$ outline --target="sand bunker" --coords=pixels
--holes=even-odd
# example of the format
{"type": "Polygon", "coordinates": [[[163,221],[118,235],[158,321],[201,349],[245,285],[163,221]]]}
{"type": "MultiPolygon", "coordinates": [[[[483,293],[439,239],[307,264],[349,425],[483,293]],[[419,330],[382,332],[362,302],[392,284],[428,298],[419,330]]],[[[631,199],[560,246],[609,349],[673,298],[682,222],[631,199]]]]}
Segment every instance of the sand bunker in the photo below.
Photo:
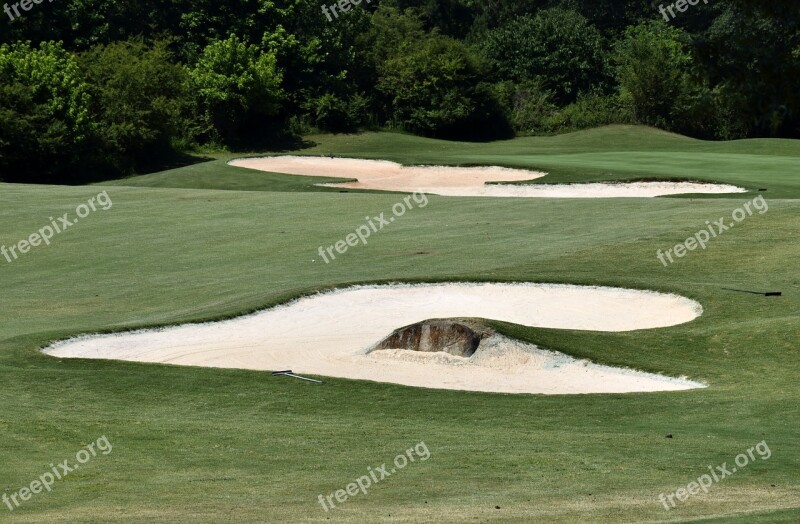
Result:
{"type": "Polygon", "coordinates": [[[369,349],[397,328],[432,318],[487,318],[531,326],[579,330],[622,331],[670,326],[690,321],[702,313],[700,304],[680,296],[614,288],[522,283],[453,283],[447,284],[360,286],[306,297],[262,312],[231,320],[111,335],[88,336],[64,341],[45,349],[46,354],[62,357],[108,359],[256,370],[292,370],[296,372],[434,388],[511,393],[540,393],[553,394],[682,390],[704,386],[696,382],[588,363],[512,341],[496,340],[467,359],[441,353],[422,354],[410,351],[385,350],[368,353],[369,349]]]}
{"type": "Polygon", "coordinates": [[[275,156],[271,157],[236,159],[228,163],[233,166],[271,172],[320,177],[353,178],[359,181],[331,184],[320,184],[330,187],[408,192],[418,192],[447,196],[514,197],[527,198],[589,198],[654,197],[667,195],[700,193],[715,194],[747,192],[745,189],[730,185],[683,182],[645,182],[532,185],[486,184],[493,182],[517,182],[530,181],[545,176],[543,172],[497,167],[483,167],[405,166],[387,161],[307,156],[275,156]]]}

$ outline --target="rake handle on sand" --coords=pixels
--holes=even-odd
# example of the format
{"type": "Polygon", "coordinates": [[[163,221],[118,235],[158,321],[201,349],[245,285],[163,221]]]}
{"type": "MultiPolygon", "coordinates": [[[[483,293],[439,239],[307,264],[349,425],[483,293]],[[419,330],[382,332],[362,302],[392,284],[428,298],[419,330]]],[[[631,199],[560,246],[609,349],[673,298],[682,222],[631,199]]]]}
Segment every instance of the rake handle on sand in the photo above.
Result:
{"type": "Polygon", "coordinates": [[[324,382],[319,380],[303,377],[295,374],[290,370],[286,370],[284,371],[273,371],[272,374],[274,376],[280,376],[278,375],[288,376],[302,380],[321,384],[324,382]]]}

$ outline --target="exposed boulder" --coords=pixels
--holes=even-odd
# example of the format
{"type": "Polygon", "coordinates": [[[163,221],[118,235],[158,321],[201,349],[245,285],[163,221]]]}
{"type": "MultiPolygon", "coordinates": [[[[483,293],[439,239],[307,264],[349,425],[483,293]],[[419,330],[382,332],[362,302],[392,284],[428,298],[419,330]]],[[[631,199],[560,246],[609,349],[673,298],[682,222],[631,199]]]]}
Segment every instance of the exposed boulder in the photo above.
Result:
{"type": "Polygon", "coordinates": [[[491,334],[491,330],[475,325],[470,325],[464,322],[445,320],[428,320],[397,329],[391,334],[373,347],[371,351],[390,349],[403,349],[422,352],[444,352],[452,355],[464,357],[471,357],[478,348],[482,339],[491,334]]]}

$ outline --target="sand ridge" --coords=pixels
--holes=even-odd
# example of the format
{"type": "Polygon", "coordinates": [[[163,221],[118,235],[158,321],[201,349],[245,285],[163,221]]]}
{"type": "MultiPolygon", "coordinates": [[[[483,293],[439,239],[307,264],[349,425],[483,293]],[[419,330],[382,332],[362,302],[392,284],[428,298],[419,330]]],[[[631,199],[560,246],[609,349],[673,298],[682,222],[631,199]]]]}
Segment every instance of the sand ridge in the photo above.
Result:
{"type": "Polygon", "coordinates": [[[85,336],[56,343],[43,351],[53,356],[73,358],[95,358],[227,368],[262,370],[291,369],[295,372],[434,388],[511,393],[580,393],[654,391],[689,389],[703,386],[695,382],[608,367],[594,368],[582,363],[557,366],[567,355],[549,353],[549,360],[525,347],[483,352],[479,358],[485,365],[457,365],[438,354],[427,358],[402,353],[398,355],[368,353],[369,348],[398,327],[433,318],[488,318],[530,326],[577,330],[620,331],[665,327],[688,322],[703,313],[701,305],[684,297],[653,292],[615,288],[531,283],[451,283],[357,286],[309,296],[247,316],[229,320],[110,335],[85,336]]]}
{"type": "Polygon", "coordinates": [[[689,182],[619,182],[575,184],[508,184],[508,182],[528,182],[546,176],[544,172],[493,166],[475,167],[428,166],[405,166],[389,161],[330,157],[285,155],[279,156],[235,159],[227,163],[232,166],[264,171],[306,176],[358,179],[354,182],[320,184],[329,187],[406,192],[419,192],[444,196],[466,196],[518,198],[601,198],[652,197],[680,194],[717,194],[746,192],[745,189],[730,185],[689,182]]]}

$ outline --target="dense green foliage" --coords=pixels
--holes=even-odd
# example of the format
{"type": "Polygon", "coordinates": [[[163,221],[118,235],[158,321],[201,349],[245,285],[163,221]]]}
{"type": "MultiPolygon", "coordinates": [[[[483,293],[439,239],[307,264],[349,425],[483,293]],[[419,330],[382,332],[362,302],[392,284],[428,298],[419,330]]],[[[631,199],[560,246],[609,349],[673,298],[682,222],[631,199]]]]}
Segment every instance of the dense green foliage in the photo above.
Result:
{"type": "Polygon", "coordinates": [[[49,181],[73,168],[86,151],[94,130],[90,118],[90,99],[87,85],[82,78],[75,57],[57,44],[44,42],[39,48],[33,48],[27,43],[0,46],[0,157],[0,171],[4,178],[14,180],[49,181]]]}
{"type": "Polygon", "coordinates": [[[757,0],[702,3],[668,21],[648,0],[537,0],[482,2],[471,0],[389,0],[360,4],[330,20],[313,0],[246,0],[123,2],[112,0],[80,0],[69,3],[43,3],[15,20],[0,25],[0,43],[8,42],[7,60],[37,62],[59,52],[59,61],[80,64],[59,87],[29,93],[42,79],[27,69],[5,66],[0,79],[0,162],[2,179],[74,181],[104,173],[127,174],[168,158],[171,152],[196,147],[252,147],[314,131],[349,132],[367,128],[391,128],[434,137],[480,140],[518,134],[549,134],[612,123],[642,123],[707,139],[800,136],[800,10],[794,2],[757,0]],[[83,103],[86,131],[72,132],[70,118],[46,112],[60,106],[59,96],[83,103]],[[41,166],[25,161],[35,155],[41,166]]]}
{"type": "Polygon", "coordinates": [[[488,32],[481,44],[483,51],[490,59],[500,77],[517,81],[540,79],[544,87],[552,92],[556,101],[560,103],[573,102],[581,92],[589,92],[593,87],[604,88],[604,72],[601,34],[584,17],[572,10],[555,8],[541,11],[535,16],[525,16],[488,32]]]}
{"type": "Polygon", "coordinates": [[[185,72],[181,67],[172,63],[164,42],[158,42],[149,48],[138,39],[98,46],[81,55],[85,78],[91,88],[95,109],[98,139],[105,145],[100,151],[113,169],[120,171],[147,166],[151,159],[160,157],[170,150],[174,138],[180,136],[182,101],[185,95],[185,72]]]}
{"type": "MultiPolygon", "coordinates": [[[[395,120],[404,128],[410,131],[426,135],[463,136],[477,138],[485,136],[487,129],[492,131],[502,117],[488,87],[482,80],[484,69],[461,43],[448,37],[434,36],[422,41],[407,53],[398,55],[386,61],[381,68],[378,89],[389,97],[395,120]]],[[[497,132],[489,134],[497,136],[497,132]]]]}
{"type": "Polygon", "coordinates": [[[210,141],[216,140],[225,143],[234,143],[248,131],[258,127],[265,117],[274,116],[278,112],[282,95],[280,87],[281,75],[276,69],[275,55],[261,52],[255,45],[249,45],[233,35],[226,40],[215,42],[204,49],[194,68],[189,71],[188,87],[196,102],[198,120],[201,126],[197,136],[210,141]]]}
{"type": "Polygon", "coordinates": [[[624,39],[619,42],[615,58],[617,62],[617,71],[621,100],[632,109],[633,120],[650,125],[668,128],[674,128],[678,119],[676,113],[683,105],[689,90],[690,79],[688,78],[691,65],[691,55],[686,51],[682,31],[660,23],[655,23],[632,27],[628,30],[624,39]]]}

